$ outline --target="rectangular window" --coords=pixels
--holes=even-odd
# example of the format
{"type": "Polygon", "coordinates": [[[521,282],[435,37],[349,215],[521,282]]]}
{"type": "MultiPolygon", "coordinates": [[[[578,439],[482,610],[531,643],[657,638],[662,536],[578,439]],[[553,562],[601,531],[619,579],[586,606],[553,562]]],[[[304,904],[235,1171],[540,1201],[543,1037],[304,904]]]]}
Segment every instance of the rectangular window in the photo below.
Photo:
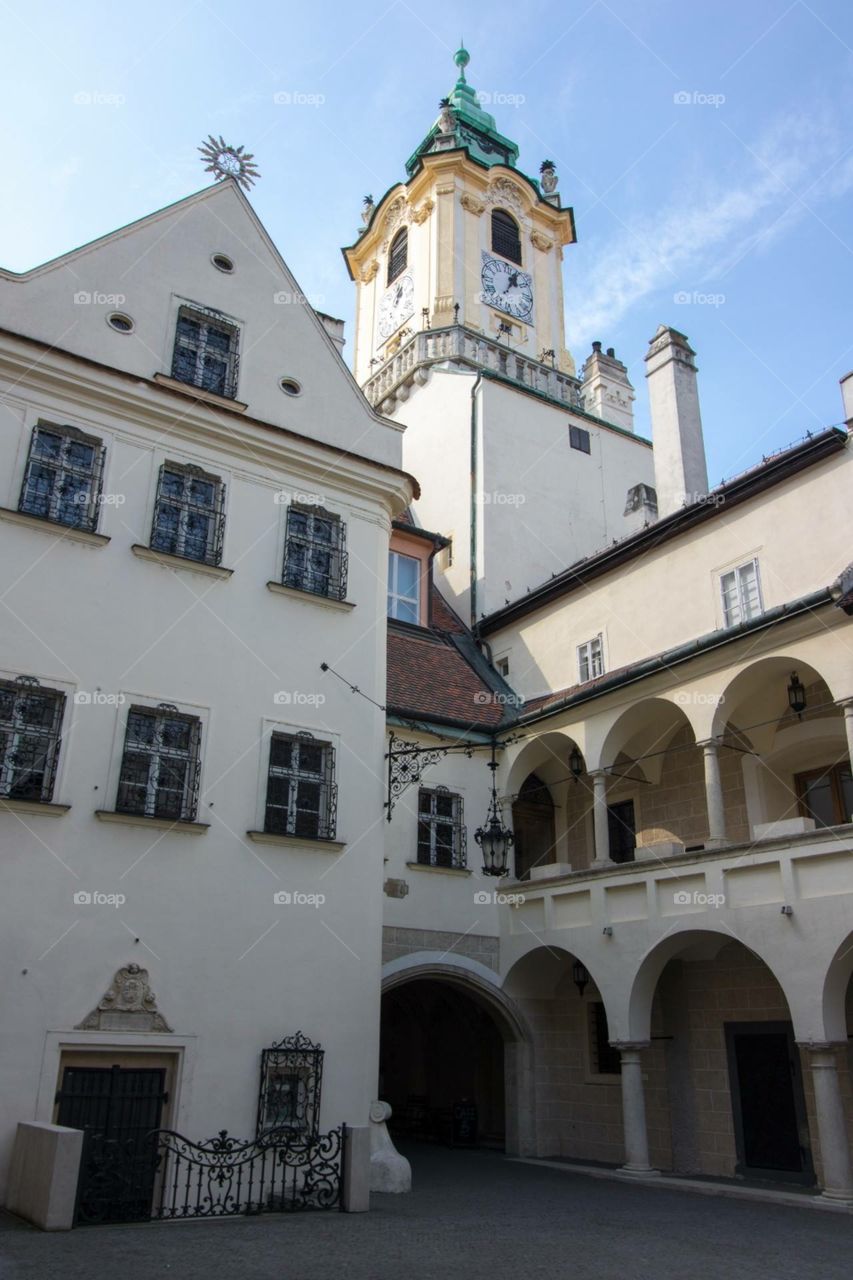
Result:
{"type": "Polygon", "coordinates": [[[570,425],[570,447],[587,454],[591,453],[590,431],[574,425],[570,425]]]}
{"type": "Polygon", "coordinates": [[[96,529],[105,451],[102,442],[69,426],[40,425],[34,427],[19,503],[19,511],[92,533],[96,529]]]}
{"type": "Polygon", "coordinates": [[[226,398],[236,398],[239,332],[236,326],[223,319],[218,313],[187,307],[180,307],[176,329],[171,376],[177,380],[226,398]]]}
{"type": "Polygon", "coordinates": [[[116,805],[116,811],[189,822],[196,819],[200,765],[201,722],[198,718],[184,714],[169,704],[162,704],[156,708],[132,707],[128,714],[116,805]]]}
{"type": "Polygon", "coordinates": [[[720,580],[724,623],[724,627],[732,627],[759,615],[763,612],[758,559],[753,560],[722,575],[720,580]]]}
{"type": "Polygon", "coordinates": [[[218,477],[206,473],[197,467],[167,462],[160,469],[150,546],[154,550],[217,566],[221,561],[224,530],[224,510],[225,486],[218,477]]]}
{"type": "Polygon", "coordinates": [[[60,732],[64,711],[65,695],[57,690],[42,688],[34,677],[20,677],[14,681],[0,681],[0,796],[9,799],[27,800],[48,803],[52,798],[60,746],[60,732]]]}
{"type": "Polygon", "coordinates": [[[271,735],[264,828],[267,833],[323,840],[334,840],[336,824],[336,786],[334,780],[334,748],[330,743],[315,740],[308,732],[292,735],[276,732],[271,735]]]}
{"type": "Polygon", "coordinates": [[[434,866],[462,868],[466,867],[466,835],[463,813],[463,797],[442,787],[432,789],[420,788],[418,800],[418,820],[417,861],[422,864],[434,866]]]}
{"type": "Polygon", "coordinates": [[[797,774],[794,780],[802,815],[813,818],[819,828],[853,823],[853,778],[850,765],[846,760],[826,767],[797,774]]]}
{"type": "Polygon", "coordinates": [[[388,574],[388,617],[418,625],[420,618],[420,581],[421,563],[419,559],[389,551],[388,574]]]}
{"type": "Polygon", "coordinates": [[[591,1073],[598,1075],[621,1075],[621,1053],[609,1044],[609,1033],[604,1003],[592,1000],[589,1004],[589,1052],[591,1073]]]}
{"type": "Polygon", "coordinates": [[[507,678],[509,674],[510,666],[508,657],[501,657],[496,660],[496,669],[502,677],[507,678]]]}
{"type": "Polygon", "coordinates": [[[634,804],[631,799],[607,805],[609,850],[611,860],[617,864],[635,861],[636,838],[634,804]]]}
{"type": "Polygon", "coordinates": [[[347,584],[346,526],[338,516],[320,507],[302,507],[293,505],[288,508],[283,573],[282,581],[285,586],[338,600],[345,599],[347,584]]]}
{"type": "Polygon", "coordinates": [[[601,676],[604,672],[602,635],[598,636],[577,647],[579,682],[583,683],[601,676]]]}

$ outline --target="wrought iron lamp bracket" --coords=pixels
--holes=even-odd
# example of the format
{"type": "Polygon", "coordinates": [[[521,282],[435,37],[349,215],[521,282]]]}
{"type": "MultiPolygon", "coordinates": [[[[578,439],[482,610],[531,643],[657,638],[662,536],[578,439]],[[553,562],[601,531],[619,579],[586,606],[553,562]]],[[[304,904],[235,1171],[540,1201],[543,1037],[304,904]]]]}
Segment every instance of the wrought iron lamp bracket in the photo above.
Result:
{"type": "Polygon", "coordinates": [[[473,754],[474,747],[470,744],[450,744],[439,747],[416,747],[409,745],[397,745],[404,741],[398,738],[392,733],[389,739],[389,749],[386,755],[388,766],[388,793],[385,805],[387,819],[390,823],[395,804],[405,790],[410,786],[419,782],[426,770],[446,757],[449,753],[460,752],[470,758],[473,754]]]}

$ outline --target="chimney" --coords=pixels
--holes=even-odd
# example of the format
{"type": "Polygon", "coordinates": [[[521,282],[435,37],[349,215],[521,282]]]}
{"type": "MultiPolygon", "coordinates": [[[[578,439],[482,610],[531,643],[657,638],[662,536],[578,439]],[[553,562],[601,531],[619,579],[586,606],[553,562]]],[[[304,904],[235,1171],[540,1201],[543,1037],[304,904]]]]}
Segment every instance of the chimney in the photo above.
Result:
{"type": "Polygon", "coordinates": [[[846,422],[849,428],[853,431],[853,370],[840,380],[844,410],[844,414],[846,422]]]}
{"type": "Polygon", "coordinates": [[[646,360],[654,452],[655,486],[657,494],[659,514],[663,517],[697,500],[708,492],[707,470],[698,395],[695,355],[685,335],[661,324],[651,341],[646,360]]]}
{"type": "Polygon", "coordinates": [[[324,313],[317,311],[316,313],[326,331],[329,335],[337,348],[342,360],[345,342],[344,333],[344,329],[345,321],[334,318],[324,313]]]}
{"type": "Polygon", "coordinates": [[[587,412],[613,425],[633,432],[633,414],[632,403],[635,398],[635,392],[628,378],[626,366],[616,358],[614,348],[609,348],[606,354],[602,353],[602,343],[597,341],[592,344],[592,352],[583,365],[582,374],[582,392],[584,407],[587,412]]]}

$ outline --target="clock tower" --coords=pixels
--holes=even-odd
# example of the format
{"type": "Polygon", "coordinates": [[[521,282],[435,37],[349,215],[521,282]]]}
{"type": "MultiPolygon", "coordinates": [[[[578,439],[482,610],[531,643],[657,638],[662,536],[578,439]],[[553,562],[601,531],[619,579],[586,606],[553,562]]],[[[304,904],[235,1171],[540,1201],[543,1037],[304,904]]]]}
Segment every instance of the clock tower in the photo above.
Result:
{"type": "Polygon", "coordinates": [[[564,246],[576,243],[573,210],[562,205],[554,162],[544,160],[535,179],[518,168],[518,146],[504,135],[465,75],[470,55],[461,47],[454,56],[458,76],[433,125],[405,164],[406,179],[391,186],[378,201],[366,196],[357,240],[342,251],[357,291],[353,373],[373,406],[404,424],[404,466],[419,477],[423,493],[414,513],[420,525],[451,537],[452,547],[438,560],[437,582],[457,609],[473,622],[615,537],[628,533],[626,497],[632,486],[653,484],[650,446],[632,433],[632,390],[625,367],[597,342],[580,379],[565,340],[562,264],[564,246]]]}

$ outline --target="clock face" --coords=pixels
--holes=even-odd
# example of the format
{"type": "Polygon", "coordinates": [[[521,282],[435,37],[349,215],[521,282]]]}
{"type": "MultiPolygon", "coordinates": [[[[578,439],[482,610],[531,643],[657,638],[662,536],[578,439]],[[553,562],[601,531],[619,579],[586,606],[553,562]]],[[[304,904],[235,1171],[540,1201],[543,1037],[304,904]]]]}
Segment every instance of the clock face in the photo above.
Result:
{"type": "Polygon", "coordinates": [[[484,252],[481,279],[483,300],[488,304],[520,320],[530,321],[533,311],[533,299],[532,277],[511,263],[492,257],[484,252]]]}
{"type": "Polygon", "coordinates": [[[414,309],[414,289],[412,273],[407,271],[391,284],[383,295],[379,308],[378,323],[379,338],[383,341],[396,331],[403,322],[412,316],[414,309]]]}

